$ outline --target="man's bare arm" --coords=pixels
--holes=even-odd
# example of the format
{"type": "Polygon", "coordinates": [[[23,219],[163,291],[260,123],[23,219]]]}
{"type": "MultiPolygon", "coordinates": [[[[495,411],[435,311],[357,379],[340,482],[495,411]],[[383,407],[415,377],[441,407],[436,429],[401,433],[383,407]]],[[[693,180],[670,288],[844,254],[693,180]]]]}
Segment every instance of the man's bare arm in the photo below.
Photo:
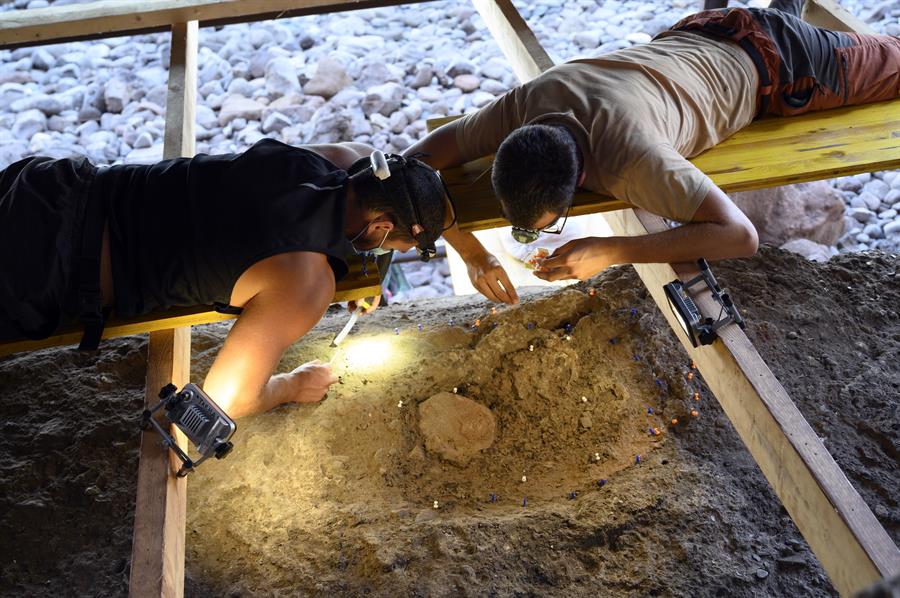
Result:
{"type": "MultiPolygon", "coordinates": [[[[492,301],[513,304],[518,302],[517,294],[505,271],[496,259],[489,253],[472,233],[459,231],[459,227],[455,225],[443,233],[444,239],[458,252],[467,265],[469,277],[475,289],[492,301]]],[[[458,166],[463,162],[456,135],[458,119],[442,126],[411,146],[404,153],[405,157],[421,154],[418,158],[437,170],[458,166]]],[[[448,225],[451,216],[448,212],[448,225]]]]}
{"type": "Polygon", "coordinates": [[[718,187],[713,187],[699,207],[692,221],[676,228],[652,234],[629,237],[588,238],[575,240],[564,245],[545,261],[536,275],[544,280],[587,279],[613,264],[628,263],[676,263],[691,262],[701,257],[712,260],[752,256],[758,248],[758,236],[751,222],[718,187]]]}
{"type": "Polygon", "coordinates": [[[335,288],[334,276],[324,255],[310,252],[293,252],[274,256],[252,266],[237,283],[258,286],[259,290],[243,307],[243,311],[229,333],[204,382],[203,388],[231,417],[240,417],[266,411],[282,403],[293,401],[314,401],[322,398],[332,378],[327,366],[309,368],[300,374],[272,375],[285,349],[298,340],[320,320],[333,297],[335,288]]]}

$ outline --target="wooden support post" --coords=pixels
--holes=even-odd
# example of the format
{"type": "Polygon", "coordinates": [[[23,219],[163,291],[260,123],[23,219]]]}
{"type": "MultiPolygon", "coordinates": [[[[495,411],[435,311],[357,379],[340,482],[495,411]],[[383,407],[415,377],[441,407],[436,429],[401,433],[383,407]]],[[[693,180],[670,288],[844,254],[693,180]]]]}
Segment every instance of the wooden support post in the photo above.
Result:
{"type": "MultiPolygon", "coordinates": [[[[142,433],[140,455],[129,595],[137,598],[165,596],[179,598],[183,595],[186,503],[186,479],[174,477],[181,461],[161,444],[159,436],[153,431],[146,431],[142,433]]],[[[196,93],[197,49],[198,23],[194,21],[173,26],[164,147],[164,158],[194,155],[194,109],[196,93]]],[[[151,331],[148,352],[148,367],[145,403],[151,405],[157,403],[159,389],[171,382],[180,387],[188,382],[190,373],[190,327],[151,331]]],[[[186,449],[186,438],[173,426],[171,430],[181,448],[186,449]]]]}
{"type": "Polygon", "coordinates": [[[472,0],[474,6],[481,15],[494,39],[510,62],[517,77],[522,81],[527,81],[536,77],[549,68],[553,66],[553,62],[543,49],[535,36],[510,0],[472,0]]]}
{"type": "Polygon", "coordinates": [[[815,26],[837,31],[851,32],[863,34],[869,34],[874,33],[871,27],[843,8],[834,0],[806,0],[802,10],[802,19],[815,26]]]}
{"type": "MultiPolygon", "coordinates": [[[[848,595],[884,578],[900,573],[900,552],[832,458],[746,336],[737,326],[728,326],[720,330],[721,341],[698,349],[693,348],[668,306],[662,286],[678,277],[688,277],[695,274],[688,270],[677,271],[667,264],[635,264],[636,269],[659,307],[694,360],[744,443],[841,594],[848,595]]],[[[642,211],[622,210],[603,214],[617,235],[644,235],[667,230],[663,218],[642,211]]],[[[540,46],[535,47],[523,41],[518,45],[526,52],[516,51],[516,40],[498,39],[498,43],[517,73],[532,73],[534,64],[546,64],[550,59],[540,46]]],[[[520,18],[509,23],[489,23],[490,30],[504,37],[521,35],[520,18]]],[[[709,295],[698,297],[697,304],[705,315],[716,316],[718,307],[709,295]]],[[[507,18],[510,8],[507,2],[495,0],[506,9],[481,11],[485,20],[507,18]]]]}

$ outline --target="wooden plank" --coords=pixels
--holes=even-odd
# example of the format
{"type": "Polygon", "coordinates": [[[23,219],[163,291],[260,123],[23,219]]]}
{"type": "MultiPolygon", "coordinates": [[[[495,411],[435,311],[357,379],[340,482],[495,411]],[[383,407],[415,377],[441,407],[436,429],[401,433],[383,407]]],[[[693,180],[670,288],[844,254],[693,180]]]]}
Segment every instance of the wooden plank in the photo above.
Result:
{"type": "MultiPolygon", "coordinates": [[[[824,447],[744,333],[736,325],[720,329],[721,341],[698,349],[693,349],[669,308],[662,286],[678,277],[690,277],[695,273],[686,269],[677,271],[669,264],[636,264],[635,268],[682,343],[691,355],[743,441],[827,572],[838,591],[847,596],[883,578],[900,573],[900,552],[824,447]]],[[[664,219],[643,211],[630,209],[604,213],[606,220],[617,235],[643,235],[668,229],[664,219]]],[[[697,304],[705,315],[716,317],[719,308],[708,294],[697,298],[697,304]]],[[[506,53],[507,58],[513,63],[520,58],[516,53],[506,53]]]]}
{"type": "MultiPolygon", "coordinates": [[[[158,434],[154,431],[144,431],[141,438],[131,571],[129,583],[129,595],[136,598],[161,597],[179,597],[183,595],[185,519],[186,511],[186,478],[174,477],[181,462],[162,445],[158,434]]],[[[157,402],[159,389],[171,382],[181,387],[188,381],[190,368],[190,328],[183,327],[151,333],[148,351],[148,371],[145,398],[146,405],[157,402]]],[[[177,440],[183,448],[186,444],[186,439],[178,431],[177,440]]]]}
{"type": "Polygon", "coordinates": [[[0,18],[0,47],[9,48],[162,31],[177,23],[199,21],[200,26],[216,26],[238,22],[245,22],[393,5],[418,3],[428,0],[99,0],[92,3],[6,12],[0,18]]]}
{"type": "MultiPolygon", "coordinates": [[[[690,160],[726,192],[742,191],[900,167],[900,99],[836,109],[788,118],[770,118],[757,121],[728,139],[690,160]]],[[[466,199],[457,206],[460,230],[469,231],[508,225],[501,214],[490,183],[491,155],[442,172],[452,196],[466,199]]],[[[628,208],[628,203],[595,193],[581,192],[574,196],[572,216],[628,208]]],[[[430,131],[459,116],[428,120],[430,131]]]]}
{"type": "MultiPolygon", "coordinates": [[[[900,573],[900,552],[804,418],[742,330],[735,325],[720,330],[721,341],[701,348],[693,348],[668,306],[662,286],[676,278],[686,280],[698,274],[693,268],[673,267],[667,264],[633,264],[636,270],[709,386],[746,446],[841,595],[851,594],[883,578],[900,573]]],[[[622,210],[604,215],[617,235],[639,235],[667,229],[662,218],[640,210],[622,210]]],[[[720,309],[707,292],[695,301],[706,316],[716,317],[720,309]]]]}
{"type": "Polygon", "coordinates": [[[510,60],[517,77],[524,82],[531,79],[553,66],[552,61],[540,45],[535,36],[510,0],[471,0],[485,22],[494,39],[507,57],[516,56],[510,60]]]}
{"type": "MultiPolygon", "coordinates": [[[[212,323],[231,319],[235,316],[212,311],[208,305],[194,307],[175,308],[162,312],[146,314],[137,317],[124,319],[113,319],[105,326],[102,338],[106,339],[145,333],[173,328],[212,323]]],[[[348,277],[338,283],[334,302],[348,301],[369,298],[381,294],[380,280],[377,275],[363,276],[357,263],[351,263],[351,272],[348,277]]],[[[44,339],[0,341],[0,357],[21,352],[26,352],[51,347],[77,345],[80,341],[83,330],[79,327],[74,327],[44,339]]]]}
{"type": "Polygon", "coordinates": [[[866,34],[871,34],[875,31],[864,22],[843,8],[834,0],[806,0],[802,10],[802,19],[815,26],[837,31],[852,32],[866,34]]]}
{"type": "MultiPolygon", "coordinates": [[[[180,467],[180,459],[161,444],[159,436],[153,429],[142,432],[139,463],[129,595],[137,598],[162,596],[178,598],[183,597],[186,505],[186,478],[177,478],[175,474],[180,467]]],[[[197,79],[198,22],[173,24],[163,157],[167,159],[193,155],[195,146],[194,119],[197,79]]],[[[181,388],[190,379],[190,327],[185,327],[150,332],[145,405],[148,409],[157,403],[159,390],[171,382],[181,388]]],[[[170,426],[170,432],[182,450],[187,450],[187,440],[175,426],[170,426]]]]}

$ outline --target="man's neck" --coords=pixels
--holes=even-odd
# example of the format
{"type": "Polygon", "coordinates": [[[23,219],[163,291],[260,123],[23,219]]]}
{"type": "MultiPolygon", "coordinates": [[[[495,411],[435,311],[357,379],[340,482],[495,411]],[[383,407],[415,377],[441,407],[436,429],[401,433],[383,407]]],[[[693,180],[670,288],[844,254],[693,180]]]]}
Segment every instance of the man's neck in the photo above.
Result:
{"type": "Polygon", "coordinates": [[[368,214],[359,206],[353,184],[351,179],[347,184],[345,196],[344,227],[345,236],[350,239],[356,236],[369,222],[368,214]]]}

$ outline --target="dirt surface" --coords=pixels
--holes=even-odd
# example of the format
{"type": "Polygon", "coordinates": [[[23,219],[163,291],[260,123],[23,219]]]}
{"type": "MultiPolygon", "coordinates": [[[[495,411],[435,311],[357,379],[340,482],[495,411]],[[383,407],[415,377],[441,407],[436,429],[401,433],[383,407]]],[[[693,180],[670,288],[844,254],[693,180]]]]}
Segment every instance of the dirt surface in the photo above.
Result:
{"type": "MultiPolygon", "coordinates": [[[[362,321],[337,357],[327,344],[347,318],[336,310],[284,357],[284,371],[312,358],[333,359],[343,381],[320,405],[288,406],[239,422],[235,451],[224,461],[205,464],[188,481],[187,596],[358,595],[391,596],[691,596],[834,595],[832,586],[700,378],[687,379],[688,359],[630,267],[614,268],[584,286],[529,294],[520,308],[492,311],[479,298],[450,298],[384,308],[362,321]],[[418,404],[452,389],[491,410],[497,426],[494,443],[459,466],[429,451],[419,425],[418,404]]],[[[142,399],[146,341],[138,337],[107,342],[99,355],[81,355],[71,349],[43,351],[0,360],[0,596],[123,595],[127,589],[137,458],[136,423],[142,399]]],[[[748,321],[748,335],[895,542],[900,536],[898,450],[900,375],[900,257],[882,254],[851,254],[819,266],[787,253],[766,249],[757,258],[714,265],[718,278],[734,294],[748,321]]],[[[228,328],[210,324],[193,332],[194,381],[201,380],[228,328]]]]}

